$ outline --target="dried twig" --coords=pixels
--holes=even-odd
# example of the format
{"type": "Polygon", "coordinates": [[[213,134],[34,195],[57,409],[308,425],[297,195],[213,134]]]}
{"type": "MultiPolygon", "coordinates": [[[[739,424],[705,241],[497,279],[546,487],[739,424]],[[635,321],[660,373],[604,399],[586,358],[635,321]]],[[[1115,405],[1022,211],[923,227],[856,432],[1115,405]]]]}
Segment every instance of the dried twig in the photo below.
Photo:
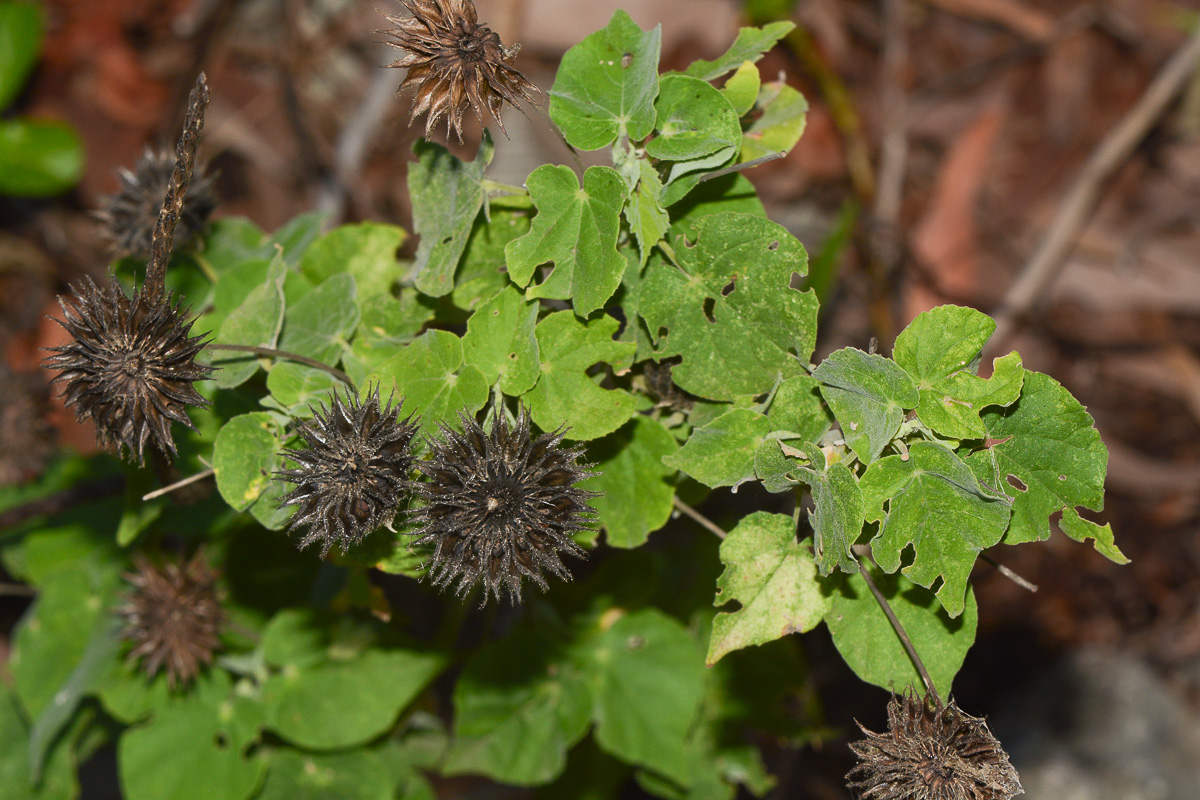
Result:
{"type": "Polygon", "coordinates": [[[997,569],[1003,575],[1019,586],[1035,594],[1038,590],[1038,586],[1024,578],[1014,571],[1007,567],[999,563],[986,553],[981,553],[980,558],[997,569]]]}
{"type": "Polygon", "coordinates": [[[185,195],[192,176],[196,152],[201,136],[204,120],[204,114],[210,99],[210,94],[205,75],[202,71],[190,95],[182,134],[177,147],[175,167],[156,223],[146,275],[145,294],[153,302],[161,298],[164,291],[166,269],[172,253],[175,229],[179,219],[185,195]]]}
{"type": "Polygon", "coordinates": [[[1126,160],[1185,85],[1200,63],[1200,26],[1162,68],[1135,105],[1097,147],[1071,187],[1046,235],[1018,278],[1010,287],[995,317],[997,326],[985,355],[1002,353],[1017,323],[1044,294],[1073,248],[1106,182],[1126,160]]]}
{"type": "Polygon", "coordinates": [[[673,502],[677,509],[695,521],[703,527],[721,539],[725,539],[727,534],[724,530],[694,508],[677,497],[675,497],[673,502]]]}
{"type": "Polygon", "coordinates": [[[177,481],[171,484],[150,492],[142,496],[142,501],[148,501],[164,495],[214,475],[214,470],[210,468],[201,472],[177,481]]]}

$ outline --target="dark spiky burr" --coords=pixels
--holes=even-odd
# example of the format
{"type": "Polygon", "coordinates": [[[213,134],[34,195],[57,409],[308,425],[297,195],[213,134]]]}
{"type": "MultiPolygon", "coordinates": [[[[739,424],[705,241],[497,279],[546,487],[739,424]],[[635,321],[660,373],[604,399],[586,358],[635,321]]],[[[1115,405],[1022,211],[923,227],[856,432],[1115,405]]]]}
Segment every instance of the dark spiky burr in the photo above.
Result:
{"type": "Polygon", "coordinates": [[[165,670],[169,686],[173,688],[190,683],[205,665],[211,663],[214,653],[220,646],[219,634],[224,615],[217,593],[217,575],[208,565],[202,553],[198,553],[185,564],[168,562],[159,567],[140,553],[134,557],[135,572],[125,576],[134,589],[116,613],[126,621],[122,636],[135,642],[128,658],[140,661],[143,671],[151,677],[165,670]]]}
{"type": "Polygon", "coordinates": [[[416,484],[415,491],[425,503],[412,516],[418,527],[416,544],[435,545],[429,563],[431,579],[441,588],[457,580],[456,592],[463,595],[475,582],[483,583],[485,603],[489,592],[499,601],[504,588],[519,603],[522,579],[528,578],[544,591],[548,588],[543,569],[566,581],[572,577],[559,556],[563,553],[582,558],[586,552],[573,540],[573,533],[587,529],[593,510],[587,501],[599,493],[578,488],[575,484],[594,474],[586,464],[577,463],[583,448],[561,446],[564,430],[532,437],[529,414],[523,407],[513,427],[501,416],[488,435],[474,419],[462,415],[462,433],[442,425],[442,440],[430,442],[432,458],[418,465],[428,480],[416,484]]]}
{"type": "Polygon", "coordinates": [[[204,336],[189,336],[195,320],[168,295],[155,300],[136,288],[131,299],[110,273],[106,286],[98,286],[89,278],[73,289],[70,299],[58,298],[64,318],[56,321],[73,337],[69,343],[49,349],[53,353],[43,361],[47,368],[60,371],[52,382],[63,384],[62,395],[79,420],[93,419],[100,447],[115,447],[122,455],[135,453],[142,464],[146,442],[150,440],[168,457],[177,452],[170,428],[173,420],[194,429],[186,407],[210,405],[195,389],[194,382],[209,377],[214,369],[195,360],[206,344],[204,336]]]}
{"type": "Polygon", "coordinates": [[[858,800],[1006,800],[1023,793],[1018,776],[1002,746],[990,732],[984,720],[965,714],[952,702],[946,707],[934,697],[920,698],[911,689],[902,696],[893,696],[888,706],[888,731],[877,734],[859,726],[866,738],[849,745],[860,761],[846,777],[858,800]]]}
{"type": "Polygon", "coordinates": [[[297,468],[278,471],[274,478],[296,485],[280,502],[280,506],[297,505],[288,530],[308,525],[308,532],[299,542],[300,549],[320,541],[323,558],[336,543],[345,552],[381,525],[390,524],[407,493],[413,461],[410,445],[418,427],[412,416],[399,420],[402,403],[381,403],[378,386],[362,400],[348,391],[345,399],[335,393],[328,408],[322,404],[311,423],[301,423],[298,429],[308,448],[284,451],[285,457],[295,463],[297,468]]]}
{"type": "MultiPolygon", "coordinates": [[[[118,172],[119,190],[104,199],[102,208],[94,214],[100,222],[115,254],[119,256],[130,255],[146,259],[150,254],[156,225],[175,167],[175,157],[170,151],[147,148],[133,169],[122,169],[118,172]]],[[[213,188],[213,176],[207,174],[201,164],[195,168],[188,191],[181,206],[176,234],[179,242],[186,242],[203,231],[217,203],[213,188]]]]}
{"type": "Polygon", "coordinates": [[[518,108],[522,98],[532,102],[538,89],[513,65],[521,45],[505,47],[496,33],[478,22],[477,12],[472,0],[400,0],[411,16],[396,16],[382,12],[396,28],[377,31],[390,38],[386,43],[403,51],[405,55],[386,66],[408,69],[399,89],[412,87],[416,90],[409,123],[427,112],[426,135],[430,135],[438,122],[445,116],[448,136],[452,130],[462,142],[462,117],[469,107],[483,123],[485,107],[507,137],[501,117],[504,102],[518,108]]]}

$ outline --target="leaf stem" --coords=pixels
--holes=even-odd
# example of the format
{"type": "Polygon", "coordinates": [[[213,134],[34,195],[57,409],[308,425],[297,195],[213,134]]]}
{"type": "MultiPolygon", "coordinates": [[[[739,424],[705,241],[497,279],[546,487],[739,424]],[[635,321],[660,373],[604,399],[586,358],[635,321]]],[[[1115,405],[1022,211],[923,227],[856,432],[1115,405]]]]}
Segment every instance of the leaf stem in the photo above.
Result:
{"type": "MultiPolygon", "coordinates": [[[[941,706],[942,701],[927,670],[907,633],[887,600],[876,585],[865,564],[860,566],[859,572],[867,586],[884,613],[914,666],[920,675],[930,696],[941,706]]],[[[873,560],[869,546],[861,545],[854,547],[854,553],[878,569],[878,565],[873,560]]]]}
{"type": "Polygon", "coordinates": [[[676,508],[722,540],[728,535],[724,530],[694,508],[676,496],[673,501],[676,508]]]}
{"type": "Polygon", "coordinates": [[[326,372],[344,383],[353,391],[357,391],[351,378],[343,371],[312,358],[289,352],[267,347],[245,345],[213,343],[206,345],[206,349],[217,351],[245,352],[261,356],[288,360],[308,366],[326,372]]]}
{"type": "Polygon", "coordinates": [[[707,174],[699,179],[700,183],[720,177],[729,174],[749,169],[760,165],[767,162],[783,158],[787,155],[787,151],[779,151],[774,153],[768,154],[755,159],[726,167],[707,174]]]}
{"type": "Polygon", "coordinates": [[[1014,571],[996,561],[986,553],[980,553],[980,558],[997,569],[1003,575],[1021,587],[1035,594],[1038,590],[1038,586],[1024,578],[1014,571]]]}
{"type": "Polygon", "coordinates": [[[164,495],[176,490],[214,475],[214,470],[210,468],[198,473],[143,495],[141,499],[144,501],[148,501],[164,495]]]}
{"type": "Polygon", "coordinates": [[[496,192],[501,192],[513,195],[529,196],[527,188],[499,182],[488,179],[483,179],[480,184],[484,191],[489,193],[496,192]]]}

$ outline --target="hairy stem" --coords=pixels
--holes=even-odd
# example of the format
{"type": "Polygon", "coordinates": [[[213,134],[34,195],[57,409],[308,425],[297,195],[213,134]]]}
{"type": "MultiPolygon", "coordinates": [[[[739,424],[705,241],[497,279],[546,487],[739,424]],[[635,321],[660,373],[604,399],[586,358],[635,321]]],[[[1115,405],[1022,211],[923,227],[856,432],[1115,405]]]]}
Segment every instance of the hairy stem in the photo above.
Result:
{"type": "Polygon", "coordinates": [[[707,174],[700,178],[698,182],[703,182],[717,178],[731,173],[738,172],[755,167],[767,162],[783,158],[787,155],[787,151],[779,151],[755,159],[726,167],[707,174]]]}
{"type": "Polygon", "coordinates": [[[727,533],[713,522],[694,508],[677,497],[675,497],[673,501],[676,508],[722,540],[727,537],[727,533]]]}
{"type": "Polygon", "coordinates": [[[150,492],[142,496],[142,501],[148,501],[167,494],[176,490],[214,475],[214,470],[210,468],[201,472],[182,479],[171,484],[150,492]]]}
{"type": "Polygon", "coordinates": [[[333,376],[345,384],[353,391],[357,391],[352,379],[343,371],[314,359],[297,354],[272,348],[256,346],[231,344],[208,344],[205,349],[217,351],[244,352],[267,357],[288,360],[321,370],[333,376]]]}
{"type": "Polygon", "coordinates": [[[1021,587],[1035,594],[1038,590],[1038,586],[1024,578],[1014,571],[996,561],[986,553],[980,553],[980,558],[997,569],[1001,574],[1021,587]]]}
{"type": "MultiPolygon", "coordinates": [[[[938,705],[942,707],[942,701],[926,668],[918,654],[910,638],[887,600],[876,585],[865,564],[860,566],[860,574],[878,604],[896,633],[911,661],[923,680],[928,694],[934,698],[938,705]]],[[[877,568],[868,546],[862,545],[854,547],[855,554],[877,568]]]]}

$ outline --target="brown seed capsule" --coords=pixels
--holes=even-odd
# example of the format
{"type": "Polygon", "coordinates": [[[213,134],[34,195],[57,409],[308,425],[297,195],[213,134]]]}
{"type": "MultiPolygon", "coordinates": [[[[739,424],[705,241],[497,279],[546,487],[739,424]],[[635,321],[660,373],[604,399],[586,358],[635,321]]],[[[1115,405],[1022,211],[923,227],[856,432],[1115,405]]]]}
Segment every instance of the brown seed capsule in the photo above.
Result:
{"type": "Polygon", "coordinates": [[[386,43],[405,52],[403,56],[387,66],[409,70],[399,88],[415,87],[415,96],[409,124],[423,113],[427,113],[426,136],[430,135],[438,122],[445,116],[448,136],[452,130],[462,142],[461,122],[466,109],[471,108],[482,123],[485,107],[506,135],[501,116],[503,103],[519,108],[521,98],[532,102],[538,89],[513,65],[521,45],[503,46],[498,35],[486,26],[478,23],[476,8],[471,0],[400,0],[412,16],[405,17],[383,14],[396,28],[377,31],[391,38],[386,43]]]}

